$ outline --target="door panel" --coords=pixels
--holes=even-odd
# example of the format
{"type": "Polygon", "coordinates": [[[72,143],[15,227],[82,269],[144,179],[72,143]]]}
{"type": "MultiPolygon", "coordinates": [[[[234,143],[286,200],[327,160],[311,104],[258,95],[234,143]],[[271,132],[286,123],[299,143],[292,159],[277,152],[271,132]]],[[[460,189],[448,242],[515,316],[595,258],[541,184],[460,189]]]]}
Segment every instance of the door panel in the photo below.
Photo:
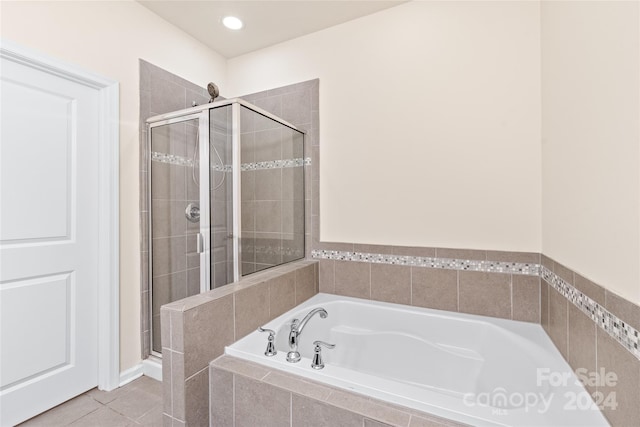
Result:
{"type": "Polygon", "coordinates": [[[0,195],[0,395],[2,410],[0,424],[9,425],[25,420],[97,385],[98,290],[98,186],[100,121],[98,90],[47,72],[3,58],[1,86],[0,195]]]}

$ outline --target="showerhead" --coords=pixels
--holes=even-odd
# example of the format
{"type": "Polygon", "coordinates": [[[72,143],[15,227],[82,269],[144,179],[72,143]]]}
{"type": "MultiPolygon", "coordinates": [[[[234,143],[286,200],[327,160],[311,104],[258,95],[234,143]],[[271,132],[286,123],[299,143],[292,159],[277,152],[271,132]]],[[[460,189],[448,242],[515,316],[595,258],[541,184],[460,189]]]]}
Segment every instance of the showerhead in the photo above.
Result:
{"type": "Polygon", "coordinates": [[[217,85],[212,82],[209,82],[207,86],[208,93],[210,94],[211,98],[208,102],[212,102],[216,99],[215,98],[219,96],[219,89],[217,85]]]}

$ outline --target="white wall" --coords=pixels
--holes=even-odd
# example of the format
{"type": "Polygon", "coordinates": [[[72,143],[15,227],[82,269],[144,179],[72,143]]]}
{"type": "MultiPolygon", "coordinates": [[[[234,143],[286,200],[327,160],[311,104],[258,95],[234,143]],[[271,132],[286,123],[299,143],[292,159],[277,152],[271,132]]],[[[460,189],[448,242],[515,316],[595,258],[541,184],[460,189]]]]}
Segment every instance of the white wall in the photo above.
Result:
{"type": "Polygon", "coordinates": [[[202,86],[213,79],[225,88],[226,64],[225,59],[134,1],[84,2],[12,2],[2,1],[0,5],[1,23],[0,35],[21,45],[35,49],[56,58],[75,64],[120,82],[120,228],[120,272],[121,370],[125,370],[140,362],[140,337],[139,180],[139,80],[138,59],[142,58],[171,72],[202,86]]]}
{"type": "Polygon", "coordinates": [[[539,5],[535,2],[412,2],[228,61],[228,95],[241,95],[313,78],[320,77],[321,157],[321,240],[329,241],[533,251],[540,251],[540,94],[539,5]]]}
{"type": "Polygon", "coordinates": [[[612,2],[543,2],[541,10],[542,34],[542,164],[543,189],[542,210],[543,223],[542,248],[544,253],[633,302],[640,304],[640,19],[638,2],[612,2]]]}

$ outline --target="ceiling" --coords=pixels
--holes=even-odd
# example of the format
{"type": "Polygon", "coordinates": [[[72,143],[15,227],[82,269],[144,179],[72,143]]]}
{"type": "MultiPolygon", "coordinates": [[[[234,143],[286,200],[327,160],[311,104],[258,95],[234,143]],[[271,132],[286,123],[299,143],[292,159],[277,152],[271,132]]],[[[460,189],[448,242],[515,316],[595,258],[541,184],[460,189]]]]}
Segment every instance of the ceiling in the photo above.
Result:
{"type": "Polygon", "coordinates": [[[184,0],[162,1],[150,1],[138,0],[142,5],[205,44],[225,57],[230,58],[311,33],[401,4],[406,1],[365,0],[351,1],[319,0],[303,0],[275,1],[271,0],[249,1],[242,0],[230,1],[192,1],[184,0]],[[244,22],[244,28],[238,31],[229,30],[221,24],[222,18],[229,15],[236,16],[244,22]]]}

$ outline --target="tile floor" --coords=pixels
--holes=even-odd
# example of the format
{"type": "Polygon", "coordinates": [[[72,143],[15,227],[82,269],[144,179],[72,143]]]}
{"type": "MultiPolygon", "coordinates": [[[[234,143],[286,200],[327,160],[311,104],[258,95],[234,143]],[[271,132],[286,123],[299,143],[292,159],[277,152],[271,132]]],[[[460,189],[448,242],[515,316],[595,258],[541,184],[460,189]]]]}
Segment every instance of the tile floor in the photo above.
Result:
{"type": "Polygon", "coordinates": [[[162,426],[162,383],[145,376],[143,376],[122,387],[109,392],[100,391],[95,389],[89,391],[21,424],[20,427],[56,427],[60,426],[91,427],[95,426],[103,427],[162,426]]]}

